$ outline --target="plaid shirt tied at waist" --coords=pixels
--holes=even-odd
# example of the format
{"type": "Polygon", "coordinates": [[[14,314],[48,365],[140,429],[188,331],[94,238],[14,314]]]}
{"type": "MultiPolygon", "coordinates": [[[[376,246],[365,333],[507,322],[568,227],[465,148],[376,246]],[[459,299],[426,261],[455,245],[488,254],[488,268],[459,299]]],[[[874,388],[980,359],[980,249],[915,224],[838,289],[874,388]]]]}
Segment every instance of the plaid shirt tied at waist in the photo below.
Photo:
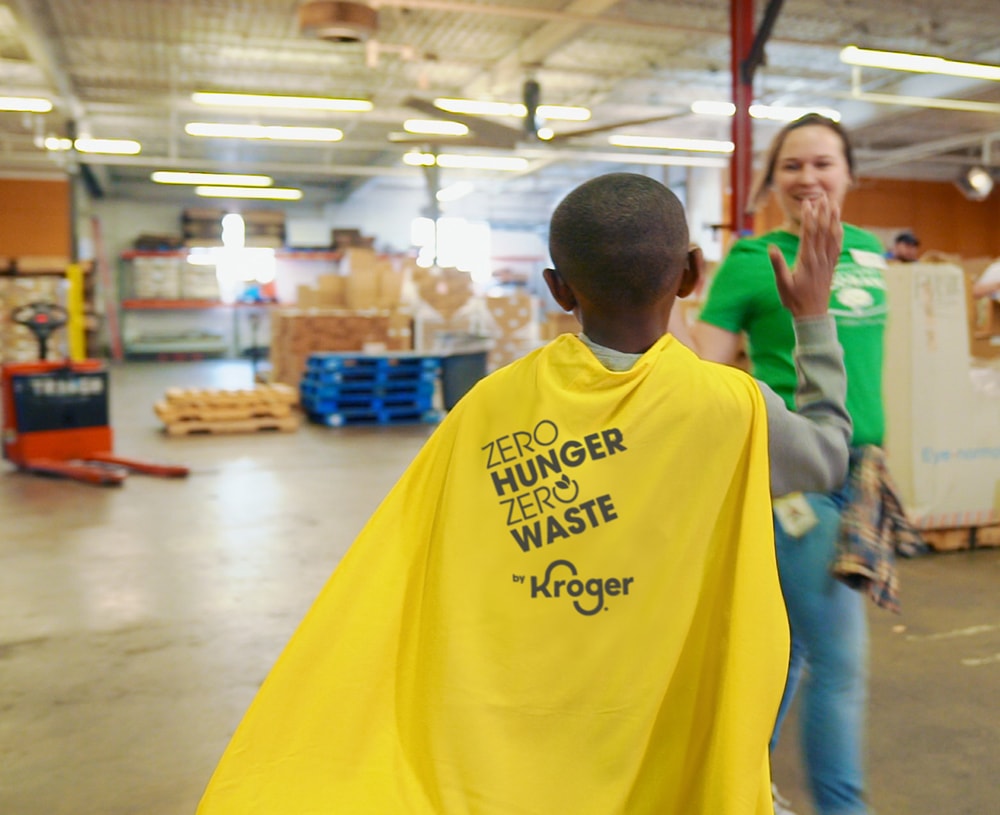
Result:
{"type": "Polygon", "coordinates": [[[896,555],[911,557],[925,552],[927,548],[919,534],[906,517],[898,492],[888,470],[884,451],[874,444],[852,448],[848,481],[845,489],[846,505],[842,513],[836,557],[832,569],[835,576],[854,588],[867,592],[876,605],[896,612],[900,611],[898,577],[895,561],[896,555]]]}

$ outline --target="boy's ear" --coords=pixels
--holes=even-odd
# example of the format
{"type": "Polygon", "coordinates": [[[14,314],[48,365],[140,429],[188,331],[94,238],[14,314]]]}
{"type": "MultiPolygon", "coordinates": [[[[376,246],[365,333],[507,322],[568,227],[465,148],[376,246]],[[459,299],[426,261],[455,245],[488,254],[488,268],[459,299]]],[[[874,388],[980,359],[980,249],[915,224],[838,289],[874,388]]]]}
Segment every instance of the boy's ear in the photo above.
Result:
{"type": "Polygon", "coordinates": [[[704,273],[704,260],[702,251],[699,246],[692,244],[688,250],[686,263],[681,275],[681,279],[676,296],[680,298],[688,297],[700,284],[704,273]]]}
{"type": "Polygon", "coordinates": [[[546,268],[543,272],[543,277],[551,293],[559,306],[568,312],[572,312],[578,305],[575,294],[563,279],[557,270],[552,268],[546,268]]]}

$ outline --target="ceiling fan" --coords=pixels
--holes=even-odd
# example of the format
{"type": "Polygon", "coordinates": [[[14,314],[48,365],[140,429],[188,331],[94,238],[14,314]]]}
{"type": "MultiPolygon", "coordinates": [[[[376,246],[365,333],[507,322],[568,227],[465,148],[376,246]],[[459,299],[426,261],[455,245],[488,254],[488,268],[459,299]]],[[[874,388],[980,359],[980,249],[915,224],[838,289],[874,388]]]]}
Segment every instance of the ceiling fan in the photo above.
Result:
{"type": "Polygon", "coordinates": [[[691,114],[688,108],[650,117],[621,121],[553,134],[544,139],[539,136],[540,124],[537,115],[540,97],[540,88],[537,81],[528,79],[523,86],[523,103],[526,111],[521,128],[509,126],[484,117],[451,112],[439,108],[431,101],[417,97],[410,97],[404,100],[404,105],[429,117],[461,123],[467,126],[470,134],[450,136],[419,134],[395,134],[392,142],[438,146],[447,145],[473,146],[504,150],[512,150],[526,142],[545,144],[562,142],[628,127],[667,121],[691,114]]]}

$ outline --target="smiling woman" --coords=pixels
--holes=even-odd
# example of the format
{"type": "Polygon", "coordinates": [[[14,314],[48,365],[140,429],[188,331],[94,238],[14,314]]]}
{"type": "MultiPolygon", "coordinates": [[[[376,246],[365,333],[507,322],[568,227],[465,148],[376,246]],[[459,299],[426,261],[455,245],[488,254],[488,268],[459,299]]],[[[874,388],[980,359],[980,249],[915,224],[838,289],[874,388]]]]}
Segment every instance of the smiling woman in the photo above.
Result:
{"type": "MultiPolygon", "coordinates": [[[[862,753],[865,699],[867,692],[867,632],[863,595],[829,575],[836,553],[843,495],[809,494],[788,497],[795,503],[775,504],[775,515],[782,518],[781,506],[788,506],[808,521],[800,528],[776,526],[775,535],[780,576],[792,633],[792,650],[787,683],[771,745],[774,749],[783,719],[807,663],[810,669],[803,680],[803,751],[818,814],[866,815],[862,753]]],[[[803,209],[824,198],[840,208],[855,179],[854,157],[849,138],[839,123],[812,112],[786,125],[771,144],[754,199],[758,202],[773,194],[783,213],[782,226],[766,234],[737,241],[716,273],[691,340],[696,349],[705,358],[732,364],[745,332],[754,375],[782,396],[791,409],[796,379],[792,354],[794,338],[791,318],[781,305],[767,253],[779,250],[790,266],[796,260],[803,229],[803,209]]],[[[883,342],[887,313],[883,247],[876,235],[844,223],[842,246],[834,277],[829,310],[835,319],[849,382],[847,404],[854,426],[853,445],[882,445],[884,430],[884,411],[881,392],[883,342]]]]}

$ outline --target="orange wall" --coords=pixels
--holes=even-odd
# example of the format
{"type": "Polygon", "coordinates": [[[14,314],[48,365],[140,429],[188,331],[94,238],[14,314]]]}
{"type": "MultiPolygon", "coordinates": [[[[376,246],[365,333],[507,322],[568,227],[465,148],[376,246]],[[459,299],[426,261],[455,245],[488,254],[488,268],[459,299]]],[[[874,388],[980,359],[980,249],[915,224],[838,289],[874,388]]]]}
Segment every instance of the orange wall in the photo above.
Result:
{"type": "Polygon", "coordinates": [[[0,179],[0,257],[16,257],[30,255],[59,256],[69,257],[71,245],[69,183],[63,180],[0,179]]]}
{"type": "MultiPolygon", "coordinates": [[[[1000,257],[1000,188],[983,202],[974,202],[965,198],[953,183],[875,179],[861,179],[848,195],[844,205],[843,217],[845,221],[869,229],[879,230],[909,227],[921,239],[921,252],[932,250],[969,257],[1000,257]]],[[[755,218],[755,231],[762,232],[775,227],[782,222],[782,215],[772,196],[767,205],[755,218]]]]}

